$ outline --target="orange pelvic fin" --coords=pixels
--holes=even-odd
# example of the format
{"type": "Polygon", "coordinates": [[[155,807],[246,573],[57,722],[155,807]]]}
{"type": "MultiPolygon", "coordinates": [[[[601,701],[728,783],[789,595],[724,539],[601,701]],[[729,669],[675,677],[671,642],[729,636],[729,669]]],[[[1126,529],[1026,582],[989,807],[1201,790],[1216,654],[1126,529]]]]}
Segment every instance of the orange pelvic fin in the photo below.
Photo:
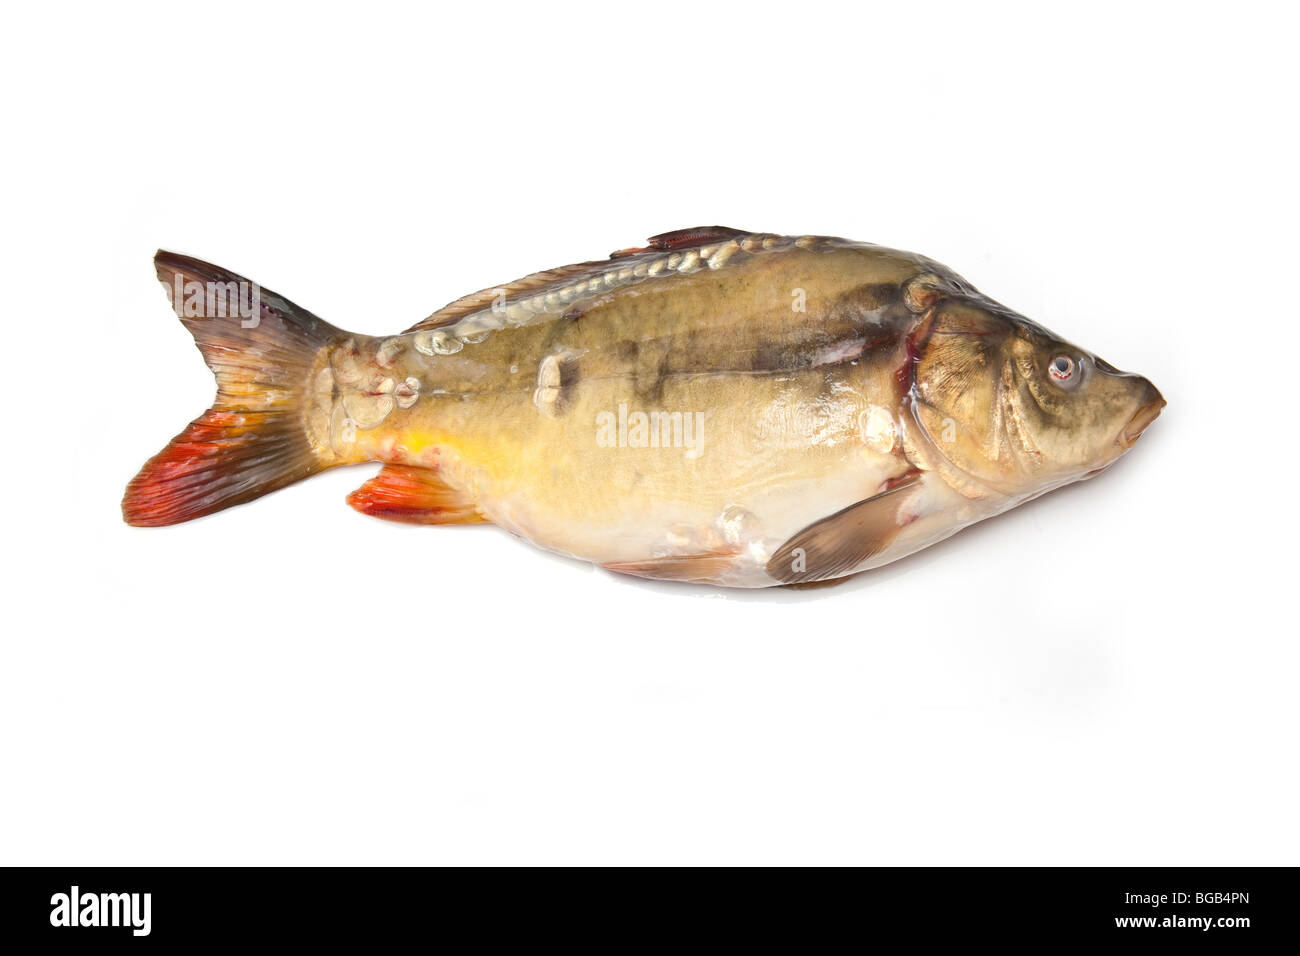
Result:
{"type": "Polygon", "coordinates": [[[348,502],[353,508],[367,515],[388,520],[424,525],[486,523],[475,503],[461,492],[447,484],[435,469],[398,465],[385,465],[378,474],[348,496],[348,502]]]}

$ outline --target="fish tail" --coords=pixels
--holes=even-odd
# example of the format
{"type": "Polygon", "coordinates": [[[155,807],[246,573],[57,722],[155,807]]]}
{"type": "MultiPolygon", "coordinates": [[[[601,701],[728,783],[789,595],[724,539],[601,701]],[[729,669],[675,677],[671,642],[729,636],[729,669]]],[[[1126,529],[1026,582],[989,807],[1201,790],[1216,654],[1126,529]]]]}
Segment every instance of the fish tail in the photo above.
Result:
{"type": "Polygon", "coordinates": [[[312,444],[305,424],[313,377],[325,346],[345,334],[305,310],[231,272],[199,260],[160,250],[154,259],[158,277],[167,288],[178,316],[193,336],[217,382],[217,395],[212,407],[148,461],[127,487],[121,506],[126,523],[138,526],[162,526],[183,522],[252,500],[309,476],[336,462],[312,444]]]}

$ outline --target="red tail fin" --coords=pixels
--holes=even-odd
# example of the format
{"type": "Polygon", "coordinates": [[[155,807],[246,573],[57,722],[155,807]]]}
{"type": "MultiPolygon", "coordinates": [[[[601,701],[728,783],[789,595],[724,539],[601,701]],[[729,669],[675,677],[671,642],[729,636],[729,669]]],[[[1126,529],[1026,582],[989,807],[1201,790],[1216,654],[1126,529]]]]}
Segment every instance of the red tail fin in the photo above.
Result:
{"type": "Polygon", "coordinates": [[[145,465],[128,486],[121,506],[126,522],[141,526],[169,525],[199,517],[258,497],[310,475],[324,467],[307,438],[303,417],[308,379],[321,348],[342,332],[305,310],[235,274],[196,259],[160,251],[154,259],[159,279],[172,291],[174,308],[192,335],[217,379],[218,391],[214,405],[145,465]]]}

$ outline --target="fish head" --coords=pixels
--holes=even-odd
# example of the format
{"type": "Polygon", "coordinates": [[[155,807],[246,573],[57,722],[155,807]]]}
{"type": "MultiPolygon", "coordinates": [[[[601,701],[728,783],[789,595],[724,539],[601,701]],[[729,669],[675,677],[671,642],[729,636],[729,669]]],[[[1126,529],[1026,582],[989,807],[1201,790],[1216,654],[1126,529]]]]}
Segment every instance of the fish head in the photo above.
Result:
{"type": "Polygon", "coordinates": [[[934,447],[960,475],[1000,494],[1015,497],[1031,496],[1102,471],[1130,448],[1166,404],[1156,386],[1140,375],[1124,372],[1031,321],[981,296],[957,296],[935,304],[924,324],[917,349],[913,394],[916,417],[934,447]]]}

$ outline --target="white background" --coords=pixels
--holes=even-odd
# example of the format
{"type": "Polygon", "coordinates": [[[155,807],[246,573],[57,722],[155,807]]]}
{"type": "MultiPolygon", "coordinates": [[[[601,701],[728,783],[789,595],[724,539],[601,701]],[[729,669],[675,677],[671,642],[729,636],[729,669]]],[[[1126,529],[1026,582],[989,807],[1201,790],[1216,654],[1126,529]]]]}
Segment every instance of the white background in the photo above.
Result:
{"type": "Polygon", "coordinates": [[[1295,530],[1297,269],[1294,15],[1281,5],[1016,7],[799,3],[462,5],[348,8],[226,3],[199,15],[170,5],[9,10],[3,40],[4,112],[4,628],[0,656],[0,862],[36,864],[369,863],[868,863],[1297,864],[1295,530]],[[117,504],[134,471],[212,400],[212,378],[155,283],[150,257],[161,246],[229,266],[354,332],[397,332],[455,296],[535,270],[606,254],[668,229],[714,223],[772,232],[837,234],[923,252],[952,266],[992,296],[1160,386],[1170,405],[1130,456],[1101,478],[1054,494],[838,589],[741,593],[631,581],[542,553],[492,528],[414,528],[364,518],[342,502],[375,468],[341,469],[246,506],[169,530],[128,529],[117,504]]]}

